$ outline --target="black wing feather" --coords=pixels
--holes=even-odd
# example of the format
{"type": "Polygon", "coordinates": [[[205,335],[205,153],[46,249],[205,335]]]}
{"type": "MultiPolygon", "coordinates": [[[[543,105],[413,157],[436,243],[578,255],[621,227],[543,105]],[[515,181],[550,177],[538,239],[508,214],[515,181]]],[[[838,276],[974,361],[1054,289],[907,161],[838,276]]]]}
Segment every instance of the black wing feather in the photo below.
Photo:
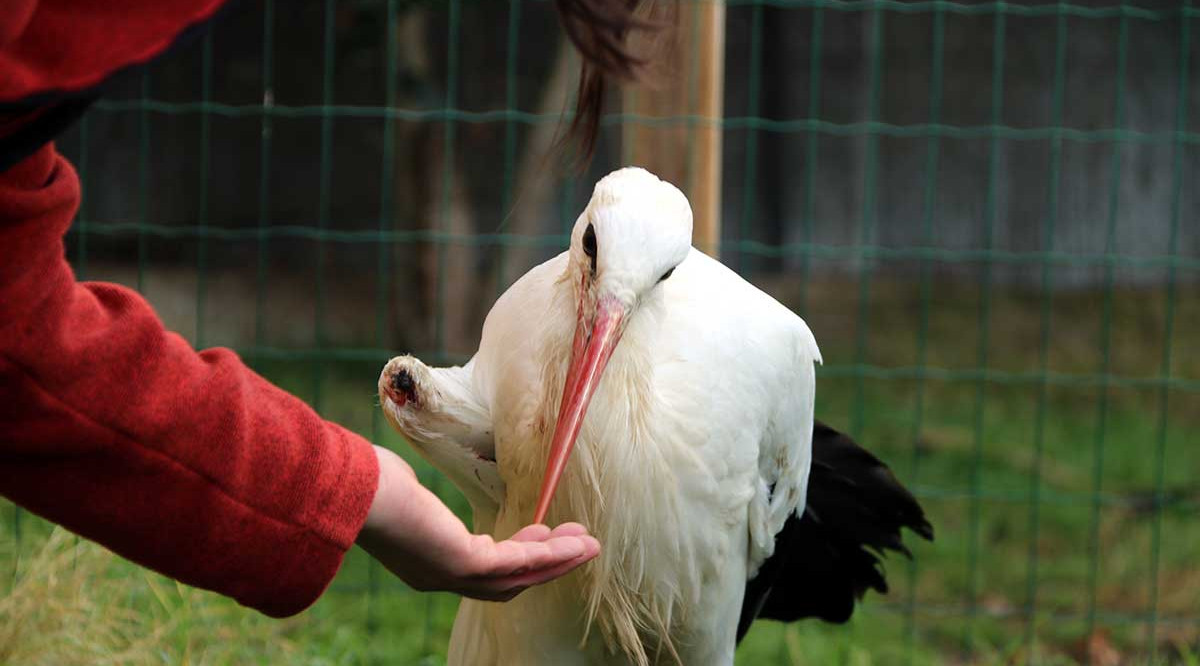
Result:
{"type": "Polygon", "coordinates": [[[901,528],[908,528],[927,540],[933,540],[933,529],[917,501],[880,460],[841,433],[818,421],[814,426],[812,461],[804,516],[791,515],[776,538],[776,551],[762,566],[757,576],[747,584],[737,635],[739,643],[755,619],[762,618],[789,622],[812,616],[835,624],[847,621],[868,588],[883,594],[889,591],[880,558],[888,549],[912,556],[902,540],[901,528]]]}

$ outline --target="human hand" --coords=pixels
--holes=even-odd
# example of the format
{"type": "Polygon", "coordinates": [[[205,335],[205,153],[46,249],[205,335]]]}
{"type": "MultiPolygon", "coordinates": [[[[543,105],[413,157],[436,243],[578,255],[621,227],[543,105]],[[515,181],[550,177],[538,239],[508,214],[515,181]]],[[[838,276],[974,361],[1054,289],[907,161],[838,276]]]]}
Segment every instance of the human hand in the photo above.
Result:
{"type": "Polygon", "coordinates": [[[507,601],[531,586],[547,582],[567,573],[596,556],[600,549],[599,542],[577,523],[565,523],[552,530],[544,525],[528,525],[506,541],[496,542],[488,535],[475,535],[430,491],[420,484],[410,466],[390,450],[375,446],[380,468],[378,489],[357,543],[390,571],[416,589],[423,591],[443,590],[482,600],[507,601]]]}

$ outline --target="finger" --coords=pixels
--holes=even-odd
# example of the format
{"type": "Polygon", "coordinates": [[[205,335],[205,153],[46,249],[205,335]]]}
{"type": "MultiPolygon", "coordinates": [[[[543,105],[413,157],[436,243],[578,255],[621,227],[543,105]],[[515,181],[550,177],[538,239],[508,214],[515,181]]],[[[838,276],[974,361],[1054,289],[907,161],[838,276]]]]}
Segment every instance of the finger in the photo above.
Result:
{"type": "Polygon", "coordinates": [[[554,580],[570,572],[589,560],[585,555],[575,559],[544,570],[524,573],[488,581],[474,596],[486,600],[504,602],[512,599],[530,587],[554,580]]]}
{"type": "Polygon", "coordinates": [[[545,541],[552,533],[550,528],[543,524],[532,524],[522,529],[513,535],[509,540],[524,542],[541,541],[545,541]]]}
{"type": "Polygon", "coordinates": [[[589,560],[599,552],[599,543],[591,536],[564,536],[551,538],[544,541],[526,542],[509,540],[495,544],[489,555],[484,555],[486,561],[481,570],[481,578],[501,578],[550,568],[586,555],[589,560]]]}
{"type": "MultiPolygon", "coordinates": [[[[583,550],[575,557],[570,556],[571,550],[557,550],[555,559],[544,561],[541,566],[532,566],[523,571],[514,571],[512,576],[518,578],[529,577],[525,585],[538,584],[555,578],[596,557],[600,551],[600,543],[591,536],[577,537],[557,537],[553,541],[578,539],[583,544],[583,550]]],[[[556,542],[551,549],[558,547],[556,542]]]]}
{"type": "Polygon", "coordinates": [[[541,524],[535,524],[527,526],[513,535],[509,540],[527,542],[544,541],[549,538],[564,536],[582,536],[587,534],[587,529],[578,523],[570,522],[559,525],[553,529],[541,524]]]}
{"type": "Polygon", "coordinates": [[[484,600],[501,602],[510,600],[529,587],[551,581],[572,571],[581,565],[589,561],[599,554],[600,543],[592,537],[583,537],[585,551],[578,557],[535,570],[525,571],[480,582],[479,586],[463,594],[484,600]]]}
{"type": "Polygon", "coordinates": [[[540,570],[520,574],[496,581],[496,586],[499,591],[497,596],[511,598],[519,594],[527,588],[549,582],[569,573],[592,559],[596,555],[590,552],[586,552],[580,557],[540,570]]]}
{"type": "Polygon", "coordinates": [[[586,561],[595,557],[600,553],[601,547],[600,542],[595,538],[589,535],[584,534],[579,536],[572,536],[556,537],[550,541],[554,541],[560,538],[565,539],[576,539],[582,542],[584,546],[584,550],[581,556],[586,561]]]}
{"type": "Polygon", "coordinates": [[[545,569],[531,572],[515,577],[512,582],[515,587],[527,587],[542,584],[558,578],[576,569],[594,558],[594,554],[586,552],[579,557],[545,569]]]}
{"type": "Polygon", "coordinates": [[[568,522],[555,527],[549,535],[550,537],[571,536],[583,536],[588,534],[587,529],[581,524],[572,522],[568,522]]]}

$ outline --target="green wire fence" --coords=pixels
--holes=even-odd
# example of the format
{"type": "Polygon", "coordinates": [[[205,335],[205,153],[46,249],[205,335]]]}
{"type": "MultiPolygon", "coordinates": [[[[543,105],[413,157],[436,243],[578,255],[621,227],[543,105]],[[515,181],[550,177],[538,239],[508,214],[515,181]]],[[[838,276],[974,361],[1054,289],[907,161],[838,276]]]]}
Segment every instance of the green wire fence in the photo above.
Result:
{"type": "MultiPolygon", "coordinates": [[[[939,534],[935,544],[912,543],[914,559],[888,561],[889,595],[869,595],[849,626],[757,625],[739,652],[740,663],[1194,663],[1200,656],[1200,452],[1200,365],[1194,332],[1200,324],[1200,199],[1190,185],[1200,173],[1197,10],[1190,2],[1105,3],[783,0],[727,0],[724,118],[652,118],[615,109],[604,118],[598,157],[586,173],[555,172],[547,155],[569,101],[577,58],[561,41],[550,2],[312,0],[287,6],[261,0],[243,3],[194,44],[118,83],[59,144],[83,180],[84,199],[67,250],[80,278],[119,281],[138,288],[195,346],[230,345],[260,372],[371,439],[408,450],[384,425],[371,392],[387,358],[406,350],[441,364],[468,359],[489,305],[524,270],[561,250],[595,180],[619,163],[623,127],[719,124],[724,142],[721,259],[805,317],[825,352],[818,385],[818,415],[873,449],[922,500],[939,534]]],[[[305,617],[312,631],[296,637],[313,661],[412,663],[444,656],[455,604],[450,596],[414,594],[355,551],[329,593],[305,617]]],[[[5,518],[16,561],[31,549],[30,526],[45,526],[14,507],[5,518]]],[[[423,479],[465,516],[465,503],[436,473],[413,459],[423,479]]]]}

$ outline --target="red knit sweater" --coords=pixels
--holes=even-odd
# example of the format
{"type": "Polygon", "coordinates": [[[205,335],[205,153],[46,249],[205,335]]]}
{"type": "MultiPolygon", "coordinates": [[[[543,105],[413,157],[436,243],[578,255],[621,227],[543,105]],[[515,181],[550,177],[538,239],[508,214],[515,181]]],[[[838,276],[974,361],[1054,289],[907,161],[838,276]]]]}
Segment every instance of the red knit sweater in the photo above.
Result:
{"type": "Polygon", "coordinates": [[[88,89],[101,83],[116,71],[150,61],[176,42],[184,33],[201,25],[218,11],[226,0],[48,0],[3,0],[0,16],[0,104],[26,99],[51,97],[59,93],[88,89]]]}
{"type": "Polygon", "coordinates": [[[295,614],[313,602],[329,583],[360,529],[375,491],[379,469],[367,441],[321,418],[303,402],[266,382],[226,349],[195,352],[180,336],[165,330],[149,304],[134,291],[109,283],[77,283],[64,257],[63,237],[79,204],[79,181],[71,165],[48,145],[0,176],[0,493],[29,510],[108,547],[126,557],[189,584],[217,591],[274,617],[295,614]]]}

